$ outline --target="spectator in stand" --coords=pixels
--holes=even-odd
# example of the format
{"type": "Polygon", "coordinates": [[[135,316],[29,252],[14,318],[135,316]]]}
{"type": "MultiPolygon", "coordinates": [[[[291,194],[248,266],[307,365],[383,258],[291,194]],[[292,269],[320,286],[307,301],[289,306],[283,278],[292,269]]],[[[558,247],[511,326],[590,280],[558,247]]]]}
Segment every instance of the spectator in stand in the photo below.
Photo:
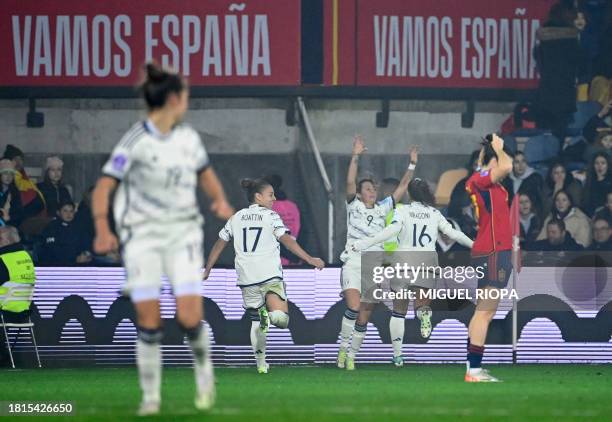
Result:
{"type": "Polygon", "coordinates": [[[584,85],[587,89],[585,89],[584,96],[586,97],[587,93],[588,85],[592,77],[592,61],[595,56],[596,43],[591,32],[586,30],[589,24],[590,17],[585,9],[579,7],[576,12],[576,17],[574,21],[574,26],[577,30],[579,43],[583,56],[583,60],[579,65],[578,70],[577,81],[579,85],[584,85]]]}
{"type": "Polygon", "coordinates": [[[610,167],[610,158],[607,153],[601,152],[594,155],[593,159],[589,168],[587,175],[585,187],[585,193],[583,201],[583,208],[589,216],[593,215],[596,209],[604,205],[606,201],[607,194],[612,191],[612,173],[610,167]]]}
{"type": "Polygon", "coordinates": [[[595,251],[612,251],[612,237],[611,239],[612,231],[610,225],[610,220],[603,218],[596,218],[593,223],[593,242],[588,250],[595,251]]]}
{"type": "Polygon", "coordinates": [[[588,247],[591,242],[591,233],[590,220],[575,204],[571,196],[565,190],[559,190],[554,197],[554,204],[550,214],[544,221],[544,226],[536,240],[541,240],[547,238],[547,224],[552,220],[562,220],[569,234],[583,247],[588,247]]]}
{"type": "Polygon", "coordinates": [[[474,150],[465,166],[469,174],[456,184],[451,193],[447,213],[448,217],[458,223],[461,230],[469,237],[474,238],[476,234],[477,223],[476,223],[470,198],[465,188],[466,182],[477,169],[480,150],[474,150]]]}
{"type": "Polygon", "coordinates": [[[60,205],[57,215],[58,218],[52,221],[45,229],[42,235],[44,243],[40,255],[40,264],[50,266],[71,266],[79,264],[83,265],[91,262],[92,256],[88,248],[84,248],[84,241],[78,225],[74,224],[75,206],[71,201],[60,205]]]}
{"type": "Polygon", "coordinates": [[[574,199],[575,203],[580,203],[582,196],[582,184],[574,178],[572,174],[567,172],[567,171],[563,163],[557,162],[550,166],[544,187],[543,204],[543,210],[546,215],[553,207],[553,199],[559,191],[565,191],[574,199]]]}
{"type": "Polygon", "coordinates": [[[543,239],[527,244],[526,250],[535,251],[578,251],[583,250],[583,246],[576,242],[576,241],[567,230],[563,220],[555,219],[547,221],[545,228],[545,235],[543,239]]]}
{"type": "Polygon", "coordinates": [[[5,147],[4,158],[10,160],[14,163],[16,172],[15,177],[15,184],[20,193],[21,201],[23,208],[23,220],[20,228],[26,235],[37,235],[42,231],[48,222],[46,215],[44,198],[34,183],[27,175],[24,168],[24,153],[18,148],[10,144],[5,147]]]}
{"type": "MultiPolygon", "coordinates": [[[[301,223],[301,216],[300,211],[296,203],[288,199],[286,194],[282,188],[283,179],[280,175],[275,174],[264,177],[273,188],[276,199],[273,204],[272,209],[279,214],[286,227],[290,230],[290,234],[293,238],[297,239],[300,233],[301,223]]],[[[300,259],[283,246],[281,248],[281,263],[283,266],[288,265],[296,265],[300,263],[300,259]]]]}
{"type": "Polygon", "coordinates": [[[603,25],[603,30],[599,42],[599,53],[594,62],[593,74],[595,75],[592,81],[589,96],[591,100],[597,101],[604,105],[608,104],[612,99],[612,33],[612,2],[608,2],[603,25]]]}
{"type": "Polygon", "coordinates": [[[519,189],[524,192],[531,192],[535,195],[541,196],[543,188],[543,180],[542,176],[529,166],[524,153],[519,151],[515,155],[513,161],[513,170],[509,177],[514,194],[518,193],[519,189]]]}
{"type": "Polygon", "coordinates": [[[18,227],[23,219],[23,208],[21,202],[21,196],[14,182],[16,172],[14,164],[11,160],[3,159],[0,162],[0,220],[3,224],[18,227]]]}
{"type": "Polygon", "coordinates": [[[609,220],[607,221],[612,221],[612,192],[608,192],[606,196],[606,203],[604,206],[600,207],[595,211],[593,219],[603,218],[609,220]]]}
{"type": "Polygon", "coordinates": [[[529,191],[524,192],[520,191],[519,194],[519,210],[520,232],[520,239],[521,247],[536,240],[542,228],[542,217],[540,209],[535,205],[536,201],[533,192],[529,191]]]}
{"type": "Polygon", "coordinates": [[[67,188],[62,181],[64,162],[57,156],[47,157],[44,181],[37,184],[37,187],[42,194],[45,200],[47,213],[48,217],[53,218],[57,215],[59,204],[63,203],[72,202],[72,198],[67,188]]]}
{"type": "Polygon", "coordinates": [[[601,110],[587,121],[583,130],[583,135],[587,142],[587,143],[592,144],[596,142],[599,132],[603,129],[612,129],[612,117],[611,113],[612,107],[612,100],[605,104],[601,110]]]}
{"type": "Polygon", "coordinates": [[[538,66],[540,77],[536,100],[536,120],[538,127],[550,129],[555,136],[561,140],[565,139],[566,129],[576,109],[576,82],[580,66],[583,61],[583,54],[578,39],[578,31],[574,26],[574,21],[576,17],[576,9],[567,5],[563,2],[559,2],[551,7],[548,19],[542,27],[537,30],[536,37],[539,43],[534,52],[538,66]]]}
{"type": "Polygon", "coordinates": [[[595,155],[600,152],[603,152],[609,155],[612,154],[612,128],[608,129],[602,129],[598,130],[598,134],[596,142],[593,144],[588,146],[584,154],[584,162],[590,163],[593,159],[595,155]]]}

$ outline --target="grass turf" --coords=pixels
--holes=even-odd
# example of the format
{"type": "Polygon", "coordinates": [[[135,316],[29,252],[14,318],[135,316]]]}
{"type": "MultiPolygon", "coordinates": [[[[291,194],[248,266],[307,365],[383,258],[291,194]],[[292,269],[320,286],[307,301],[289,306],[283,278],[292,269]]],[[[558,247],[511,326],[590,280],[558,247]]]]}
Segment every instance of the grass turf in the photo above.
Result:
{"type": "MultiPolygon", "coordinates": [[[[612,365],[506,365],[490,367],[492,373],[505,381],[499,384],[467,384],[463,382],[463,365],[408,365],[399,369],[389,365],[360,365],[354,373],[331,367],[272,367],[268,375],[258,375],[254,368],[217,368],[217,406],[207,414],[197,413],[193,407],[194,384],[192,370],[188,368],[165,368],[163,374],[162,413],[156,420],[238,420],[315,421],[405,420],[415,418],[429,420],[453,420],[457,417],[482,420],[497,418],[520,420],[608,419],[612,413],[612,365]]],[[[139,399],[136,368],[94,368],[90,369],[56,369],[0,371],[0,401],[72,401],[77,414],[69,420],[125,420],[133,418],[139,399]]]]}

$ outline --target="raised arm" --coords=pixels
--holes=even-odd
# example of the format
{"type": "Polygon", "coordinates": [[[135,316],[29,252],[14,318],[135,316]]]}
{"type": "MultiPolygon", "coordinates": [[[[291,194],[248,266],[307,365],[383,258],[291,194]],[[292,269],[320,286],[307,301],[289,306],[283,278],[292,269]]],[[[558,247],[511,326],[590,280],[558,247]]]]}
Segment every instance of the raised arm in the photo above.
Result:
{"type": "Polygon", "coordinates": [[[293,237],[288,234],[285,234],[278,238],[278,239],[287,249],[304,261],[311,265],[320,270],[325,267],[324,261],[319,258],[313,257],[308,254],[297,242],[293,237]]]}
{"type": "Polygon", "coordinates": [[[92,215],[94,222],[96,235],[94,241],[94,252],[101,254],[106,254],[118,250],[118,241],[116,237],[111,231],[108,221],[109,200],[112,193],[117,188],[118,182],[115,178],[108,176],[102,176],[98,181],[92,195],[92,215]]]}
{"type": "Polygon", "coordinates": [[[438,230],[447,236],[451,239],[459,243],[463,246],[467,247],[471,249],[473,245],[473,241],[462,232],[462,231],[454,229],[452,225],[444,218],[441,218],[438,226],[438,230]]]}
{"type": "Polygon", "coordinates": [[[406,191],[414,173],[415,168],[418,160],[418,147],[411,147],[409,152],[410,158],[409,164],[406,171],[401,180],[400,183],[394,192],[393,196],[395,203],[400,202],[406,191]]]}
{"type": "Polygon", "coordinates": [[[358,171],[358,164],[360,155],[367,151],[363,138],[359,135],[356,135],[353,139],[353,144],[352,155],[348,170],[347,177],[347,186],[346,188],[347,202],[351,202],[355,198],[357,186],[356,182],[358,171]]]}
{"type": "Polygon", "coordinates": [[[223,239],[219,238],[214,245],[208,257],[205,269],[204,280],[207,280],[210,274],[211,269],[212,269],[223,251],[229,242],[223,239]]]}
{"type": "Polygon", "coordinates": [[[199,180],[201,188],[211,200],[212,202],[210,209],[215,215],[217,217],[223,220],[228,220],[235,211],[232,206],[228,203],[222,186],[213,168],[209,166],[200,173],[199,180]]]}
{"type": "Polygon", "coordinates": [[[352,247],[353,251],[358,252],[365,250],[374,245],[384,242],[397,236],[401,230],[402,223],[395,221],[389,225],[375,235],[365,238],[361,239],[354,243],[352,247]]]}
{"type": "Polygon", "coordinates": [[[493,139],[491,145],[497,156],[498,167],[491,169],[490,175],[492,183],[496,183],[500,181],[506,177],[512,170],[512,158],[503,150],[504,142],[499,136],[493,134],[493,139]]]}

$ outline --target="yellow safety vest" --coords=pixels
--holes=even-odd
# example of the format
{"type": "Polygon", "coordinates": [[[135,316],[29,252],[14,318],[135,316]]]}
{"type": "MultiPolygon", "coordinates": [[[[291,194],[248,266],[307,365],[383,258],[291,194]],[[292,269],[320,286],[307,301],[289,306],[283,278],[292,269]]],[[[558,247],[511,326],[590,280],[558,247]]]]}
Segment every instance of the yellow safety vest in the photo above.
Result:
{"type": "Polygon", "coordinates": [[[1,309],[4,311],[17,313],[26,311],[30,308],[31,300],[31,294],[33,290],[36,278],[34,264],[29,254],[24,250],[11,252],[0,255],[0,258],[8,270],[10,280],[0,285],[0,300],[3,304],[1,309]],[[15,300],[11,300],[4,303],[10,288],[16,287],[19,289],[13,295],[15,300]]]}
{"type": "MultiPolygon", "coordinates": [[[[390,241],[384,242],[384,250],[390,255],[397,250],[399,244],[397,240],[397,239],[394,241],[390,241]]],[[[390,225],[392,221],[395,210],[396,209],[392,209],[386,216],[385,225],[386,226],[390,225]]],[[[402,204],[397,202],[396,207],[397,208],[398,208],[402,206],[402,204]]]]}

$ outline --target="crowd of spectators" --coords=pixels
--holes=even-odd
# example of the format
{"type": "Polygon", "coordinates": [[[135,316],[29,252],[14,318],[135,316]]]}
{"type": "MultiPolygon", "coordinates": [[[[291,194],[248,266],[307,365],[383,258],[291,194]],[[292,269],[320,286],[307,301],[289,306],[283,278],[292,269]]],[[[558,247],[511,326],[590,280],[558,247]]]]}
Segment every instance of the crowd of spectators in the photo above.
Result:
{"type": "MultiPolygon", "coordinates": [[[[509,196],[509,202],[519,201],[521,245],[524,250],[567,251],[583,250],[612,251],[612,172],[610,159],[612,151],[612,2],[604,0],[560,0],[552,6],[548,17],[536,34],[537,42],[533,53],[537,63],[540,81],[535,97],[517,104],[514,112],[500,128],[507,148],[513,157],[513,171],[503,182],[509,196]]],[[[25,171],[23,151],[13,145],[7,145],[0,163],[0,225],[11,225],[17,227],[30,246],[37,263],[47,265],[93,265],[118,263],[118,256],[97,257],[91,251],[94,232],[89,203],[90,190],[77,205],[63,179],[63,161],[57,156],[47,157],[44,167],[44,180],[35,184],[25,171]]],[[[446,214],[451,223],[474,239],[478,225],[470,199],[465,191],[466,177],[458,182],[452,192],[446,214]]],[[[272,174],[268,178],[275,189],[277,198],[274,206],[296,238],[300,231],[300,214],[297,205],[289,199],[282,188],[282,177],[272,174]]],[[[458,246],[442,237],[438,246],[443,253],[454,251],[458,246]]],[[[283,265],[298,264],[299,259],[283,248],[282,257],[283,265]]],[[[478,151],[473,152],[466,167],[469,175],[477,169],[478,151]]]]}
{"type": "Polygon", "coordinates": [[[58,156],[50,156],[45,160],[43,180],[37,183],[28,175],[24,165],[26,158],[19,148],[10,144],[5,147],[3,156],[0,160],[0,226],[12,226],[17,228],[25,244],[37,264],[52,266],[96,265],[115,264],[119,262],[119,256],[95,256],[92,251],[94,227],[89,204],[91,189],[87,191],[80,202],[75,204],[69,187],[63,181],[63,161],[58,156]]]}
{"type": "MultiPolygon", "coordinates": [[[[611,251],[612,173],[610,158],[612,149],[612,2],[601,0],[561,0],[552,6],[547,20],[537,33],[538,42],[534,51],[540,77],[539,87],[534,100],[518,103],[513,114],[502,126],[501,130],[508,150],[513,156],[513,173],[503,182],[511,203],[518,194],[522,248],[526,250],[567,251],[586,250],[611,251]]],[[[477,226],[469,198],[464,189],[466,178],[458,182],[451,195],[447,213],[467,234],[474,236],[477,226]]],[[[474,151],[466,167],[470,173],[477,168],[478,151],[474,151]]]]}

